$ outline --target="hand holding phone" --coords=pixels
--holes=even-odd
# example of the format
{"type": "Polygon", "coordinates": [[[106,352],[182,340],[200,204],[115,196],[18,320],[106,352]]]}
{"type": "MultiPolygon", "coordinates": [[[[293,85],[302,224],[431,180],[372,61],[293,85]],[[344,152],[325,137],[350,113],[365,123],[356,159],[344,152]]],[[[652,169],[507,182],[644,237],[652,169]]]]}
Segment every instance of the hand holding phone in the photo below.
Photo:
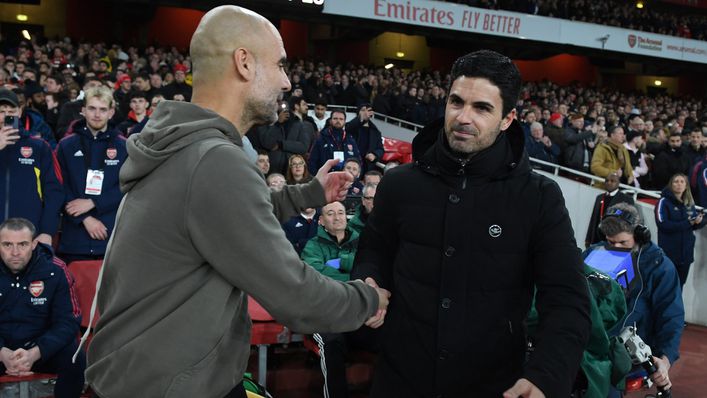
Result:
{"type": "Polygon", "coordinates": [[[20,138],[19,134],[19,130],[11,125],[5,125],[0,128],[0,150],[4,149],[8,145],[13,145],[20,138]]]}

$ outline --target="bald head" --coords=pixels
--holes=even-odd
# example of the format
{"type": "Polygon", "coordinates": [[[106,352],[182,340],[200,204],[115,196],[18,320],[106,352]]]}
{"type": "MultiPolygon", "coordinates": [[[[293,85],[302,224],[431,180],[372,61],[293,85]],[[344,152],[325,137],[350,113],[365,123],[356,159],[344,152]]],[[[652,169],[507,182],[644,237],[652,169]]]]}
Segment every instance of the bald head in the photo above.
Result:
{"type": "Polygon", "coordinates": [[[289,91],[291,87],[285,68],[287,62],[285,49],[279,33],[267,19],[249,10],[235,6],[229,5],[215,8],[204,15],[193,36],[190,47],[193,73],[193,90],[192,103],[214,111],[233,123],[236,128],[241,134],[245,134],[252,125],[267,125],[277,120],[278,101],[284,92],[289,91]]]}
{"type": "Polygon", "coordinates": [[[260,15],[247,9],[231,5],[225,5],[213,9],[204,15],[192,37],[190,45],[190,54],[192,58],[193,80],[194,84],[206,83],[211,80],[222,78],[225,71],[233,69],[233,60],[236,50],[244,49],[254,57],[258,56],[264,45],[273,45],[271,38],[282,43],[279,33],[269,21],[260,15]]]}

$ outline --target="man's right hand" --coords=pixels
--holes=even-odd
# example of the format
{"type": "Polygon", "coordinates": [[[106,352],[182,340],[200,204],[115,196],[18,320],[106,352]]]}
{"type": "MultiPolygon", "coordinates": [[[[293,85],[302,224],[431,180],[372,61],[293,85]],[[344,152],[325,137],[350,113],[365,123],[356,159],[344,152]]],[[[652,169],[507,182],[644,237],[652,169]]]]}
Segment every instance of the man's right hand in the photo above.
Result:
{"type": "Polygon", "coordinates": [[[373,328],[378,328],[383,325],[388,306],[391,293],[387,290],[379,287],[376,282],[373,278],[366,278],[365,283],[375,288],[377,292],[379,297],[379,301],[378,310],[375,315],[368,319],[365,323],[366,326],[373,328]]]}
{"type": "Polygon", "coordinates": [[[89,216],[83,220],[83,224],[91,238],[97,240],[106,240],[108,237],[108,231],[104,224],[99,220],[93,217],[89,216]]]}
{"type": "Polygon", "coordinates": [[[670,363],[666,356],[658,357],[652,356],[653,360],[656,367],[656,372],[650,375],[651,380],[658,386],[668,390],[671,386],[671,383],[669,379],[668,372],[670,368],[670,363]]]}
{"type": "Polygon", "coordinates": [[[2,126],[0,129],[0,150],[4,149],[7,145],[11,145],[15,144],[18,139],[20,138],[18,129],[15,129],[10,126],[2,126]]]}

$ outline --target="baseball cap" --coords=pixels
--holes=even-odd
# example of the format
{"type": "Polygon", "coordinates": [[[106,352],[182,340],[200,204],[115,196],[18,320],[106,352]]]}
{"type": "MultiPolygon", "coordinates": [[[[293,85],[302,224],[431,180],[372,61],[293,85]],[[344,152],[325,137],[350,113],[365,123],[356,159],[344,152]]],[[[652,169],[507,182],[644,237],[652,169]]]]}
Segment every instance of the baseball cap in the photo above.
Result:
{"type": "Polygon", "coordinates": [[[11,105],[15,107],[19,107],[19,100],[16,94],[10,90],[5,88],[0,88],[0,103],[6,103],[11,105]]]}

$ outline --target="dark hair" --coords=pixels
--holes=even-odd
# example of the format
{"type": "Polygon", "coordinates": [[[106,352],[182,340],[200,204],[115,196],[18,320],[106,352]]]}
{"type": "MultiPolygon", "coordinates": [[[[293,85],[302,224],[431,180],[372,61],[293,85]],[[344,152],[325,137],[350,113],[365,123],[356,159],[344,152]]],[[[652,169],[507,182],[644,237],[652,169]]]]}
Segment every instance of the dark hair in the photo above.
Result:
{"type": "Polygon", "coordinates": [[[47,79],[52,79],[58,84],[63,86],[65,84],[65,80],[61,74],[57,73],[50,74],[52,75],[47,76],[47,79]]]}
{"type": "Polygon", "coordinates": [[[299,105],[304,98],[301,96],[291,96],[288,101],[289,107],[292,111],[294,111],[294,107],[295,105],[299,105]]]}
{"type": "Polygon", "coordinates": [[[346,119],[346,113],[344,109],[340,108],[335,108],[330,111],[330,118],[333,117],[334,113],[338,113],[342,114],[346,119]]]}
{"type": "Polygon", "coordinates": [[[618,203],[607,209],[606,214],[625,214],[625,216],[609,216],[604,218],[599,225],[599,230],[607,237],[611,237],[623,232],[633,234],[636,225],[640,224],[640,215],[635,207],[626,203],[618,203]]]}
{"type": "Polygon", "coordinates": [[[502,100],[503,108],[503,116],[507,115],[513,109],[518,98],[521,86],[521,77],[518,69],[510,58],[496,52],[489,50],[480,50],[463,56],[457,59],[452,66],[450,89],[451,91],[451,84],[461,76],[483,78],[488,79],[491,83],[499,88],[502,100]]]}
{"type": "Polygon", "coordinates": [[[345,160],[344,164],[351,162],[354,162],[358,164],[360,168],[361,165],[361,161],[358,158],[354,157],[350,157],[345,160]]]}
{"type": "Polygon", "coordinates": [[[135,78],[140,78],[146,81],[149,81],[150,79],[150,74],[148,73],[149,72],[143,71],[138,74],[137,75],[135,78]]]}
{"type": "Polygon", "coordinates": [[[262,149],[258,149],[257,151],[257,155],[261,155],[268,156],[268,152],[267,151],[262,149]]]}
{"type": "Polygon", "coordinates": [[[619,124],[611,126],[609,129],[607,129],[609,135],[613,134],[615,131],[616,130],[620,128],[623,129],[623,126],[619,124]]]}
{"type": "Polygon", "coordinates": [[[36,229],[32,222],[24,218],[9,218],[0,224],[0,230],[7,229],[13,231],[20,231],[26,228],[31,232],[32,237],[34,237],[36,233],[36,229]]]}
{"type": "Polygon", "coordinates": [[[136,98],[143,98],[146,100],[148,99],[147,94],[147,93],[141,90],[135,89],[134,89],[129,92],[128,97],[128,101],[131,101],[136,98]]]}
{"type": "Polygon", "coordinates": [[[319,99],[315,101],[314,106],[321,106],[328,107],[328,104],[324,101],[320,99],[319,99]]]}
{"type": "Polygon", "coordinates": [[[377,176],[381,178],[382,180],[383,175],[380,171],[376,170],[368,170],[364,175],[364,179],[366,175],[367,176],[377,176]]]}

